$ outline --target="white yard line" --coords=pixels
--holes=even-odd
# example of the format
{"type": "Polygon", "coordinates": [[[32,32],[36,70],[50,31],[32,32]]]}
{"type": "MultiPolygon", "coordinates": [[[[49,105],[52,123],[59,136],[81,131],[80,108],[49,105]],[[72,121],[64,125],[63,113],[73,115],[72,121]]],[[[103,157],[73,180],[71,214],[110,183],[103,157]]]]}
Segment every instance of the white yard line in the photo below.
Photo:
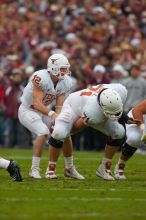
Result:
{"type": "MultiPolygon", "coordinates": [[[[81,189],[77,188],[50,188],[45,190],[50,191],[98,191],[96,192],[101,191],[112,191],[117,192],[115,191],[120,192],[135,192],[135,189],[131,188],[126,188],[128,187],[120,189],[112,188],[102,188],[98,187],[96,188],[81,189]]],[[[12,188],[8,188],[6,187],[1,190],[3,191],[11,191],[15,190],[12,188]]],[[[136,189],[136,192],[146,192],[146,189],[136,189]]],[[[33,190],[38,191],[42,191],[42,188],[36,188],[33,190]]],[[[30,187],[27,188],[26,186],[25,189],[26,191],[30,191],[30,187]]]]}
{"type": "MultiPolygon", "coordinates": [[[[83,160],[88,161],[97,161],[102,159],[102,154],[99,158],[98,156],[98,152],[96,156],[97,157],[85,157],[81,158],[83,157],[78,157],[74,156],[74,161],[77,161],[75,160],[80,161],[78,160],[85,161],[83,160]]],[[[11,158],[21,160],[26,160],[30,159],[31,161],[32,158],[31,153],[30,151],[30,156],[19,156],[21,155],[17,156],[12,154],[11,153],[9,157],[13,157],[11,158]]],[[[48,160],[48,157],[46,156],[42,156],[41,160],[48,160]]],[[[137,164],[142,164],[138,162],[137,162],[137,164]]],[[[60,158],[60,159],[64,159],[62,158],[64,157],[60,158]]]]}
{"type": "MultiPolygon", "coordinates": [[[[30,152],[30,156],[16,156],[12,154],[11,153],[9,157],[13,157],[13,159],[17,159],[24,160],[31,159],[32,157],[30,152]]],[[[89,157],[85,158],[85,157],[82,158],[74,157],[74,160],[90,160],[88,161],[92,160],[101,159],[99,158],[89,157]]],[[[48,160],[48,157],[43,156],[41,159],[48,160]]]]}
{"type": "MultiPolygon", "coordinates": [[[[123,217],[132,217],[130,216],[137,217],[145,217],[146,215],[146,213],[136,212],[129,213],[127,212],[110,212],[109,214],[105,213],[97,212],[91,212],[93,213],[87,212],[89,213],[72,213],[68,214],[62,213],[64,214],[55,213],[51,214],[47,213],[42,213],[41,215],[41,219],[48,218],[46,219],[53,218],[60,218],[77,219],[81,218],[98,217],[107,217],[107,218],[112,216],[115,217],[119,216],[119,215],[123,217]]],[[[17,218],[22,219],[30,219],[32,217],[36,215],[34,214],[15,214],[16,220],[17,218]]],[[[9,214],[0,214],[0,219],[2,218],[4,219],[10,217],[9,214]]]]}
{"type": "MultiPolygon", "coordinates": [[[[88,202],[95,201],[104,201],[108,202],[109,200],[109,202],[114,201],[131,201],[146,202],[146,198],[124,198],[118,197],[112,198],[114,197],[97,198],[91,197],[93,198],[79,197],[66,197],[68,198],[62,197],[55,197],[57,198],[53,198],[53,202],[54,201],[83,201],[87,202],[90,201],[88,202]]],[[[27,201],[32,201],[30,202],[35,201],[52,201],[52,199],[52,198],[34,198],[26,197],[20,198],[12,197],[14,198],[6,197],[4,198],[3,199],[3,203],[4,201],[8,202],[12,202],[27,201]]]]}

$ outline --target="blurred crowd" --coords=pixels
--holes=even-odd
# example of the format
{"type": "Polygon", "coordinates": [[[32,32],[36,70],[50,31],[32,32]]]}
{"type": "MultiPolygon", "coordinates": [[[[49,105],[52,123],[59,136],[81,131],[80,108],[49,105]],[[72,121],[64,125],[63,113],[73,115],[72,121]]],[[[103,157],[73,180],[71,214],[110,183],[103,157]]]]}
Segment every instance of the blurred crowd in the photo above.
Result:
{"type": "MultiPolygon", "coordinates": [[[[0,145],[7,147],[20,146],[20,147],[31,146],[32,138],[30,133],[20,125],[17,115],[17,111],[20,103],[20,97],[24,88],[33,72],[40,69],[46,68],[47,60],[50,55],[54,53],[62,53],[66,55],[70,61],[72,77],[74,86],[72,91],[83,89],[91,85],[95,85],[99,83],[121,83],[125,85],[128,90],[128,98],[124,108],[126,112],[142,100],[146,98],[146,6],[146,0],[112,0],[108,1],[104,0],[55,0],[19,0],[15,1],[9,0],[0,0],[0,96],[0,145]]],[[[77,149],[83,149],[86,145],[86,149],[102,149],[106,138],[89,128],[73,138],[73,140],[77,149]]]]}

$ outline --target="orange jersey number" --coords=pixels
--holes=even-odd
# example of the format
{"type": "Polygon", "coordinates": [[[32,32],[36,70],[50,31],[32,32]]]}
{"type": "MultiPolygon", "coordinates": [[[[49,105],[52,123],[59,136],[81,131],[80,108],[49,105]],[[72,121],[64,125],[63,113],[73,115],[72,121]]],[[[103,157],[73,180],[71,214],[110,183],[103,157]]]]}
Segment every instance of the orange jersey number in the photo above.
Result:
{"type": "Polygon", "coordinates": [[[102,84],[95,86],[89,88],[82,92],[81,92],[80,96],[90,96],[94,95],[97,96],[101,90],[102,91],[104,89],[104,85],[102,84]]]}

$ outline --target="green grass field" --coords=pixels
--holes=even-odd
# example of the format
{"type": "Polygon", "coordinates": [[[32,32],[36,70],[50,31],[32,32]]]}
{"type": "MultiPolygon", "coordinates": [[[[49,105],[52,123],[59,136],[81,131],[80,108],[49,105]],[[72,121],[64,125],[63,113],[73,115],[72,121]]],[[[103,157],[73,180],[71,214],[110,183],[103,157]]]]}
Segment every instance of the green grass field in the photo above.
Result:
{"type": "MultiPolygon", "coordinates": [[[[74,152],[74,161],[78,170],[87,178],[82,181],[64,178],[63,173],[63,158],[61,157],[59,161],[57,170],[58,176],[58,180],[45,180],[44,175],[47,164],[47,152],[45,149],[41,163],[42,173],[42,180],[35,180],[28,177],[28,172],[31,162],[31,150],[21,150],[15,149],[11,150],[5,149],[0,149],[0,155],[6,158],[15,158],[21,165],[22,172],[24,177],[24,181],[20,183],[18,182],[12,182],[9,178],[8,173],[2,169],[0,171],[0,220],[34,219],[35,220],[39,219],[46,220],[55,220],[59,219],[62,220],[83,219],[87,220],[96,219],[111,219],[113,220],[117,219],[121,220],[142,219],[146,219],[146,156],[142,155],[136,155],[131,159],[127,165],[126,172],[128,179],[124,181],[110,181],[112,182],[105,181],[95,176],[96,169],[104,153],[92,152],[74,152]]],[[[113,161],[113,168],[119,155],[117,154],[113,161]]]]}

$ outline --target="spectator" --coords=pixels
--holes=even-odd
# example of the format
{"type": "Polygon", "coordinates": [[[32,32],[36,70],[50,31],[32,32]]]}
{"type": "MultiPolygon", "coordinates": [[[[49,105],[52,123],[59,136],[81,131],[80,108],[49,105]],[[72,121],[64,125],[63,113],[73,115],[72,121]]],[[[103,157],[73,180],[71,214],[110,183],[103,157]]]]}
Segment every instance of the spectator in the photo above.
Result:
{"type": "Polygon", "coordinates": [[[3,145],[4,143],[3,136],[4,138],[4,121],[3,123],[4,119],[3,120],[4,116],[4,91],[2,86],[0,84],[0,145],[3,145]]]}
{"type": "Polygon", "coordinates": [[[141,77],[141,74],[139,65],[133,65],[131,68],[130,72],[130,76],[124,81],[123,82],[123,86],[124,84],[128,91],[128,95],[124,108],[124,110],[127,112],[135,106],[140,102],[145,99],[146,99],[146,80],[141,77]]]}
{"type": "Polygon", "coordinates": [[[107,76],[106,68],[102,65],[96,65],[95,67],[94,65],[93,72],[94,83],[95,85],[100,84],[106,84],[110,83],[110,80],[108,74],[107,76]]]}
{"type": "Polygon", "coordinates": [[[31,138],[30,134],[20,123],[18,119],[18,110],[20,103],[20,97],[22,94],[23,87],[21,86],[22,80],[22,72],[18,69],[14,69],[12,73],[10,84],[5,90],[4,103],[6,111],[6,115],[7,119],[6,118],[7,126],[7,138],[5,141],[5,146],[11,148],[17,146],[22,147],[26,147],[30,146],[31,142],[31,138]]]}
{"type": "Polygon", "coordinates": [[[111,83],[122,83],[123,80],[127,77],[128,77],[128,71],[125,70],[122,65],[118,64],[115,64],[113,67],[111,74],[111,79],[112,77],[111,83]]]}

